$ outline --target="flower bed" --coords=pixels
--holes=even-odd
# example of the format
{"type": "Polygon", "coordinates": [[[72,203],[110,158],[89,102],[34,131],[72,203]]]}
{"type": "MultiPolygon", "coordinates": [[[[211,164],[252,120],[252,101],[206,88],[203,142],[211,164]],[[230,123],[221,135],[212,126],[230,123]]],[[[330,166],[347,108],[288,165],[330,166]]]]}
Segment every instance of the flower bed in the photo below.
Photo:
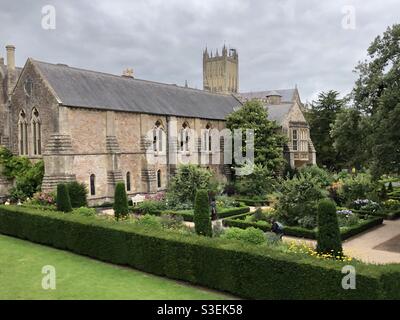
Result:
{"type": "MultiPolygon", "coordinates": [[[[250,216],[252,214],[249,213],[231,217],[223,220],[223,224],[228,227],[237,227],[245,229],[249,227],[255,227],[260,229],[266,232],[271,230],[271,224],[267,222],[263,221],[253,222],[245,221],[246,217],[250,216]]],[[[354,226],[344,227],[340,228],[342,241],[346,239],[383,223],[383,218],[379,217],[372,217],[365,220],[354,226]]],[[[312,230],[304,228],[297,226],[285,226],[284,231],[285,235],[304,238],[311,239],[317,239],[317,234],[316,230],[312,230]]]]}
{"type": "Polygon", "coordinates": [[[130,266],[151,273],[185,281],[238,295],[244,298],[261,299],[400,299],[400,265],[375,266],[365,264],[355,261],[351,264],[357,269],[357,290],[344,290],[341,285],[343,277],[342,269],[348,262],[325,260],[319,260],[309,256],[292,253],[283,253],[261,245],[246,245],[238,241],[225,239],[216,239],[194,235],[184,235],[157,229],[146,228],[142,226],[77,215],[43,211],[13,206],[0,206],[0,233],[18,237],[27,240],[80,254],[111,263],[130,266]]]}

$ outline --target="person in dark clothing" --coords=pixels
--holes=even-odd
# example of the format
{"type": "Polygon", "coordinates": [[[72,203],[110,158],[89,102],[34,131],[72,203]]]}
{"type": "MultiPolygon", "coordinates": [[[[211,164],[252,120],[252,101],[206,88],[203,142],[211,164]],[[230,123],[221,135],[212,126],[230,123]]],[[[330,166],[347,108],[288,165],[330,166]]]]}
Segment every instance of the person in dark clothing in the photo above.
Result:
{"type": "Polygon", "coordinates": [[[276,234],[279,238],[279,239],[283,239],[282,238],[284,234],[283,229],[283,225],[274,219],[272,219],[271,224],[271,231],[276,234]]]}
{"type": "Polygon", "coordinates": [[[211,202],[211,218],[212,220],[216,220],[218,219],[217,214],[216,202],[214,198],[213,198],[211,202]]]}

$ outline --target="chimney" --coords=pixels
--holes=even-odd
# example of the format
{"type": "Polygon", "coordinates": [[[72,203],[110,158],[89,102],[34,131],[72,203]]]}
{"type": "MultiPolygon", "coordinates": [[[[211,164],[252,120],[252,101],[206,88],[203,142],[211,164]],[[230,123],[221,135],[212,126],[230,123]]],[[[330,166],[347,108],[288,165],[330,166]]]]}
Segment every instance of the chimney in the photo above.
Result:
{"type": "Polygon", "coordinates": [[[127,69],[123,71],[122,77],[134,79],[134,74],[133,69],[127,68],[127,69]]]}
{"type": "Polygon", "coordinates": [[[7,45],[6,47],[7,55],[7,66],[9,70],[15,70],[15,46],[11,45],[7,45]]]}

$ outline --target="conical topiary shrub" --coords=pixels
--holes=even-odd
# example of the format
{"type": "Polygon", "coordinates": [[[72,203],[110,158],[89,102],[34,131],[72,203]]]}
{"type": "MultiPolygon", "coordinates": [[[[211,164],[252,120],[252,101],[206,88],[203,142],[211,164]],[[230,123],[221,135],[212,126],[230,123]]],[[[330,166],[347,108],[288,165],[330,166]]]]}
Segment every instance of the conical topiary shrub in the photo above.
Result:
{"type": "Polygon", "coordinates": [[[64,184],[58,184],[57,187],[57,209],[58,211],[67,212],[71,212],[72,210],[71,202],[70,199],[67,186],[64,184]]]}
{"type": "Polygon", "coordinates": [[[208,194],[207,190],[198,190],[195,197],[194,212],[194,218],[195,230],[197,234],[212,237],[212,226],[210,214],[210,208],[208,194]]]}
{"type": "Polygon", "coordinates": [[[128,202],[127,195],[125,189],[125,184],[121,182],[120,182],[118,183],[117,183],[115,188],[114,203],[113,207],[116,220],[127,217],[129,213],[128,202]]]}
{"type": "Polygon", "coordinates": [[[317,249],[318,253],[323,254],[331,254],[335,256],[342,256],[343,252],[340,232],[338,220],[335,203],[332,200],[324,199],[319,202],[318,209],[318,226],[317,245],[317,249]]]}

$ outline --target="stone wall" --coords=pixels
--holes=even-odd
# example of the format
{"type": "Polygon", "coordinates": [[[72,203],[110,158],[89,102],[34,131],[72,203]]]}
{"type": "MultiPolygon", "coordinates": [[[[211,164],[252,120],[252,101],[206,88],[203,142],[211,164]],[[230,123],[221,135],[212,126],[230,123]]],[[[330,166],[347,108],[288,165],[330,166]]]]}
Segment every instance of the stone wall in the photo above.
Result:
{"type": "Polygon", "coordinates": [[[17,85],[11,98],[10,129],[11,134],[10,139],[10,148],[15,154],[19,154],[18,141],[18,123],[20,111],[23,110],[26,114],[28,125],[28,149],[30,158],[41,158],[41,156],[33,154],[31,127],[31,119],[33,107],[38,110],[41,123],[41,133],[42,141],[41,148],[44,153],[45,147],[49,140],[51,134],[58,131],[58,102],[52,93],[47,83],[42,78],[32,63],[28,60],[26,65],[18,81],[17,85]],[[26,93],[24,87],[25,81],[29,78],[32,80],[33,86],[32,92],[29,97],[26,93]]]}
{"type": "MultiPolygon", "coordinates": [[[[131,190],[126,192],[131,196],[138,193],[154,193],[165,190],[168,185],[169,178],[174,172],[175,166],[168,162],[166,145],[160,153],[150,152],[152,161],[148,162],[146,156],[147,146],[152,145],[152,132],[157,122],[161,123],[161,127],[164,131],[167,138],[167,132],[172,132],[171,123],[177,128],[177,132],[169,143],[170,147],[175,149],[178,158],[188,163],[198,163],[200,154],[197,150],[188,154],[179,152],[179,131],[185,123],[200,136],[201,132],[207,125],[220,130],[224,128],[224,121],[211,121],[200,119],[172,117],[144,114],[95,110],[94,109],[74,108],[60,106],[60,134],[69,137],[71,142],[70,161],[72,168],[68,175],[73,174],[77,181],[85,183],[90,191],[90,176],[94,173],[96,185],[95,195],[89,195],[90,203],[100,203],[112,200],[115,185],[116,181],[122,181],[127,185],[127,175],[129,171],[131,190]],[[157,185],[157,173],[160,169],[161,187],[157,185]]],[[[224,170],[223,165],[208,165],[203,165],[210,168],[218,178],[224,178],[224,170]]],[[[221,157],[220,150],[217,150],[218,157],[221,157]]],[[[195,141],[197,148],[199,141],[195,141]]]]}

